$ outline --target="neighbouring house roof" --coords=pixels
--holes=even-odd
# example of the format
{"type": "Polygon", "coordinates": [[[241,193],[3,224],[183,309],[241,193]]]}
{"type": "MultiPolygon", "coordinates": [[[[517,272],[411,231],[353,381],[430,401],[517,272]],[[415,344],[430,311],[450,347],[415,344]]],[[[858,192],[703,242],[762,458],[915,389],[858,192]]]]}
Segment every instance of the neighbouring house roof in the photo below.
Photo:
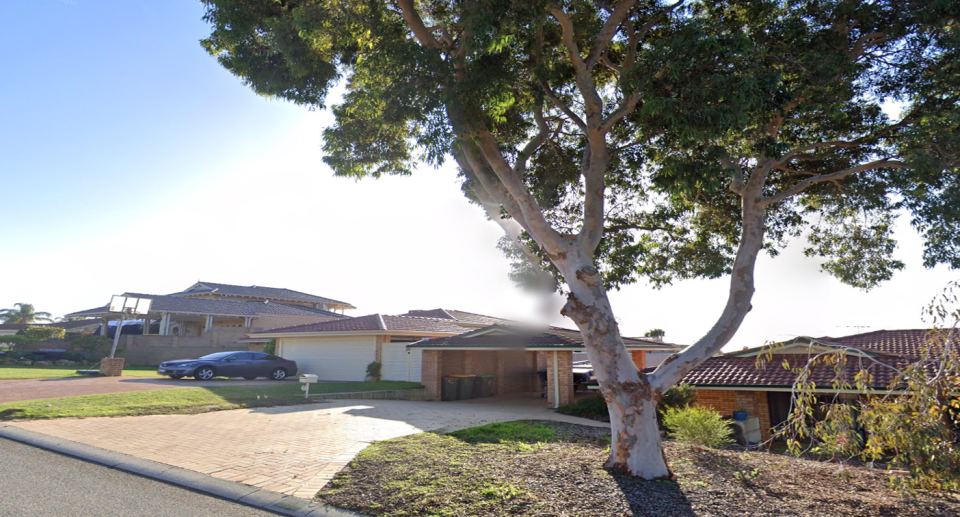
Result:
{"type": "MultiPolygon", "coordinates": [[[[514,349],[521,348],[531,350],[558,349],[582,349],[585,345],[580,331],[555,327],[551,327],[544,331],[537,331],[499,326],[493,326],[461,335],[424,340],[407,346],[410,348],[437,349],[514,349]],[[497,333],[488,332],[495,329],[497,333]]],[[[627,347],[633,349],[673,351],[683,347],[676,345],[643,339],[624,337],[624,342],[627,347]]]]}
{"type": "Polygon", "coordinates": [[[15,330],[19,331],[29,326],[35,325],[37,324],[0,324],[0,330],[15,330]]]}
{"type": "MultiPolygon", "coordinates": [[[[854,377],[861,369],[866,370],[873,375],[872,388],[887,388],[894,379],[895,372],[889,367],[901,367],[918,359],[923,348],[933,336],[931,329],[912,329],[908,330],[883,330],[841,337],[799,337],[773,346],[773,358],[761,369],[757,369],[757,356],[764,351],[763,347],[752,348],[709,359],[684,377],[683,382],[703,387],[791,387],[796,379],[796,374],[784,367],[784,363],[793,367],[803,366],[809,359],[817,354],[842,349],[852,349],[852,353],[848,353],[842,378],[851,386],[855,385],[854,377]]],[[[829,389],[836,376],[833,364],[822,364],[811,367],[812,380],[824,389],[829,389]]],[[[955,340],[960,339],[960,329],[945,330],[940,336],[955,340]]]]}
{"type": "Polygon", "coordinates": [[[299,335],[333,333],[348,333],[352,332],[373,333],[381,332],[387,334],[391,332],[455,334],[461,334],[471,330],[441,319],[404,316],[398,316],[373,314],[365,316],[265,330],[254,334],[288,334],[299,335]]]}
{"type": "Polygon", "coordinates": [[[520,323],[515,321],[496,317],[483,315],[462,311],[438,308],[430,310],[412,310],[405,314],[404,316],[449,320],[460,324],[473,326],[506,325],[506,326],[519,325],[520,323]]]}
{"type": "Polygon", "coordinates": [[[168,296],[187,297],[214,294],[218,295],[238,297],[245,297],[259,299],[267,299],[279,301],[319,303],[346,309],[356,309],[352,304],[328,298],[283,288],[278,288],[259,286],[241,286],[209,282],[199,282],[181,292],[173,293],[168,296]]]}
{"type": "MultiPolygon", "coordinates": [[[[791,345],[810,345],[826,349],[837,348],[850,348],[872,356],[881,356],[902,357],[915,359],[920,357],[921,351],[931,338],[949,337],[955,340],[960,340],[960,329],[935,330],[931,329],[909,329],[907,330],[881,330],[841,337],[820,337],[816,338],[801,336],[785,342],[774,345],[774,350],[791,345]],[[933,332],[943,333],[938,335],[933,332]]],[[[759,355],[764,347],[756,347],[726,354],[727,357],[747,357],[759,355]]]]}
{"type": "Polygon", "coordinates": [[[68,331],[87,327],[100,325],[101,321],[98,319],[82,319],[84,320],[65,321],[46,324],[48,326],[63,328],[68,331]]]}
{"type": "MultiPolygon", "coordinates": [[[[318,316],[334,318],[350,318],[341,314],[314,308],[273,302],[259,301],[239,301],[143,294],[139,293],[124,293],[128,296],[153,299],[150,314],[163,313],[247,317],[256,317],[262,314],[269,314],[299,316],[318,316]]],[[[71,313],[67,316],[106,316],[111,314],[106,306],[71,313]]]]}
{"type": "MultiPolygon", "coordinates": [[[[775,354],[762,368],[757,368],[757,357],[712,357],[685,376],[681,382],[700,387],[787,388],[792,387],[798,375],[784,367],[784,363],[794,367],[803,367],[807,362],[807,356],[795,354],[775,354]]],[[[852,387],[856,386],[854,376],[862,370],[868,371],[873,377],[870,388],[887,388],[894,379],[895,372],[891,367],[899,368],[908,363],[909,359],[898,357],[883,356],[870,358],[848,357],[841,378],[852,387]]],[[[810,380],[815,381],[819,389],[831,389],[833,382],[837,377],[834,364],[818,364],[810,368],[810,380]]]]}

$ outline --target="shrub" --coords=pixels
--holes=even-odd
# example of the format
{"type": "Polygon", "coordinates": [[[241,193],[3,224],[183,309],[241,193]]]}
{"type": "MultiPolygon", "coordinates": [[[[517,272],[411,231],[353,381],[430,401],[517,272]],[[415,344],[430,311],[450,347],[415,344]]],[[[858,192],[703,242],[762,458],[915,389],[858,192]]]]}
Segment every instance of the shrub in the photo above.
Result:
{"type": "Polygon", "coordinates": [[[382,364],[376,361],[373,361],[367,365],[366,372],[367,377],[375,381],[379,381],[381,377],[382,364]]]}
{"type": "Polygon", "coordinates": [[[18,335],[26,337],[34,341],[40,341],[48,339],[63,339],[65,336],[65,329],[57,327],[43,326],[28,326],[18,332],[18,335]]]}
{"type": "Polygon", "coordinates": [[[105,336],[83,336],[77,338],[72,341],[72,345],[80,348],[86,354],[96,357],[102,357],[108,353],[112,345],[112,340],[105,336]]]}
{"type": "Polygon", "coordinates": [[[271,338],[264,346],[263,353],[275,355],[276,351],[276,340],[271,338]]]}
{"type": "Polygon", "coordinates": [[[3,343],[10,345],[15,348],[18,346],[29,344],[36,342],[36,340],[24,335],[8,335],[1,338],[3,343]]]}
{"type": "Polygon", "coordinates": [[[661,428],[664,426],[663,419],[663,415],[668,409],[675,408],[684,408],[693,404],[696,400],[696,392],[694,386],[683,383],[676,386],[669,388],[663,395],[658,405],[657,410],[658,423],[661,428]]]}
{"type": "Polygon", "coordinates": [[[97,361],[94,355],[84,352],[67,351],[60,358],[60,359],[72,361],[82,363],[86,363],[91,364],[97,361]]]}
{"type": "Polygon", "coordinates": [[[727,423],[719,413],[710,409],[697,407],[686,407],[684,408],[669,408],[664,413],[663,419],[671,437],[678,441],[694,445],[717,448],[727,445],[733,442],[731,438],[732,430],[728,427],[727,423]]]}
{"type": "Polygon", "coordinates": [[[569,415],[596,419],[609,420],[609,415],[607,405],[604,399],[599,395],[581,399],[572,404],[561,406],[557,409],[558,413],[569,415]]]}

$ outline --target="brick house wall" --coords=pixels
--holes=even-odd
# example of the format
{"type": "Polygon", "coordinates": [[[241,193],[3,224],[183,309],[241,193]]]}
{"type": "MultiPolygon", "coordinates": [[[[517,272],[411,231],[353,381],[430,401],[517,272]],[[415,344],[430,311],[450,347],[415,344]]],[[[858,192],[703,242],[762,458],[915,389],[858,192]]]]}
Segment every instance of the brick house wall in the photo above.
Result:
{"type": "Polygon", "coordinates": [[[437,401],[441,400],[441,388],[443,364],[443,358],[442,351],[436,350],[424,350],[422,356],[422,367],[421,382],[427,390],[427,399],[437,401]]]}
{"type": "Polygon", "coordinates": [[[519,393],[539,390],[536,374],[536,356],[535,352],[515,351],[474,351],[452,350],[424,350],[422,358],[422,371],[421,382],[427,390],[427,400],[440,401],[442,393],[442,377],[461,374],[486,375],[496,375],[496,382],[494,388],[494,394],[519,393]]]}
{"type": "Polygon", "coordinates": [[[771,423],[767,393],[762,391],[745,391],[697,389],[696,393],[697,399],[694,405],[713,409],[726,417],[731,417],[733,412],[741,408],[747,411],[749,416],[759,418],[762,440],[767,440],[771,438],[771,423]]]}

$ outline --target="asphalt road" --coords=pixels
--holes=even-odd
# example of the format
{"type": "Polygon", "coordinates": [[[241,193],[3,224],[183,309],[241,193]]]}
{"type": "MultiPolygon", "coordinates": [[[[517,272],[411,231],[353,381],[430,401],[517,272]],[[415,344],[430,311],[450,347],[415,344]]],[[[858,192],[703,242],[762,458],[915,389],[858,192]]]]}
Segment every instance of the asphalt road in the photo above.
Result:
{"type": "Polygon", "coordinates": [[[0,438],[0,517],[43,516],[128,516],[173,517],[194,516],[275,517],[276,514],[211,497],[160,482],[72,458],[0,438]]]}

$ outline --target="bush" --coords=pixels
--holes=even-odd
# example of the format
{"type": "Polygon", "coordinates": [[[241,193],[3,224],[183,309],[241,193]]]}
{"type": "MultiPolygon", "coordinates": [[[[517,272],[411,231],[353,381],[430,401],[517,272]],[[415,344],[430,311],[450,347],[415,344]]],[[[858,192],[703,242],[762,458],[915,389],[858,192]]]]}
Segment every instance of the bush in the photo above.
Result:
{"type": "Polygon", "coordinates": [[[28,338],[34,341],[40,341],[48,339],[63,339],[65,336],[65,329],[57,327],[41,326],[28,326],[18,332],[17,334],[28,338]]]}
{"type": "Polygon", "coordinates": [[[685,408],[670,408],[665,411],[663,417],[664,423],[668,430],[670,436],[680,442],[701,446],[717,448],[727,445],[733,442],[731,438],[732,431],[719,413],[710,409],[695,407],[687,407],[685,408]]]}
{"type": "Polygon", "coordinates": [[[276,340],[271,338],[264,346],[263,353],[275,355],[276,351],[276,340]]]}
{"type": "Polygon", "coordinates": [[[572,404],[561,406],[557,409],[558,413],[575,416],[602,420],[609,421],[609,415],[607,405],[604,399],[599,395],[581,399],[572,404]]]}
{"type": "Polygon", "coordinates": [[[3,343],[10,345],[15,348],[18,346],[29,344],[36,342],[36,340],[24,335],[8,335],[1,338],[3,343]]]}
{"type": "Polygon", "coordinates": [[[368,364],[366,369],[366,373],[367,377],[375,381],[379,381],[381,377],[381,371],[382,367],[381,363],[375,361],[368,364]]]}
{"type": "Polygon", "coordinates": [[[94,355],[83,352],[79,352],[69,351],[64,353],[63,353],[60,359],[72,361],[87,364],[91,364],[96,363],[97,359],[94,355]]]}
{"type": "Polygon", "coordinates": [[[105,336],[83,336],[77,338],[72,341],[72,345],[80,348],[85,353],[93,357],[102,357],[109,353],[110,349],[112,346],[112,340],[105,336]]]}
{"type": "Polygon", "coordinates": [[[683,383],[670,388],[666,391],[658,404],[657,412],[658,423],[661,428],[664,427],[663,418],[664,413],[669,409],[674,408],[678,409],[687,407],[693,404],[696,400],[696,392],[694,386],[683,383]]]}

